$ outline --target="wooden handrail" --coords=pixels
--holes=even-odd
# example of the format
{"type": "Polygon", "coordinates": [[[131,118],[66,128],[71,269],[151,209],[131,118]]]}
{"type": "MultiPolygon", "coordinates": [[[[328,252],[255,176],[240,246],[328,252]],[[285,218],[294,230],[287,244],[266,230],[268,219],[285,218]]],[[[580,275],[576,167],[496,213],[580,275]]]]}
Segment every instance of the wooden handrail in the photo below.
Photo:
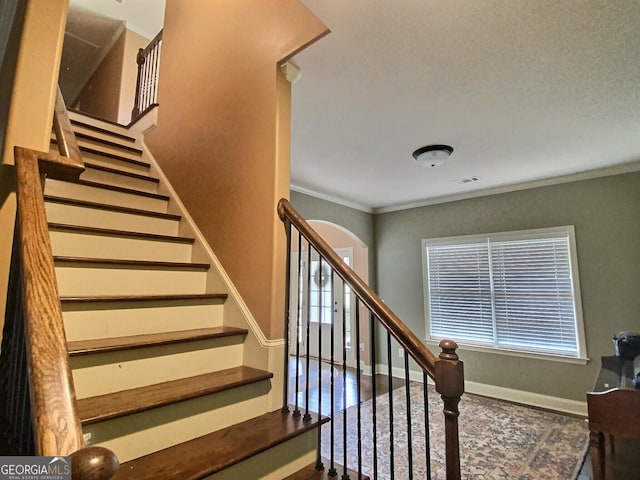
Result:
{"type": "Polygon", "coordinates": [[[37,452],[41,455],[68,455],[83,447],[82,432],[76,409],[75,393],[68,360],[68,355],[47,224],[40,176],[42,172],[54,179],[61,170],[67,178],[76,167],[69,165],[70,162],[60,159],[60,167],[52,168],[60,157],[15,147],[15,163],[17,182],[17,223],[19,243],[22,251],[23,284],[28,363],[31,373],[31,396],[37,452]],[[41,166],[40,157],[44,160],[41,166]]]}
{"type": "Polygon", "coordinates": [[[281,199],[278,204],[278,215],[283,222],[289,221],[319,253],[342,279],[350,285],[352,289],[369,309],[381,322],[398,342],[431,378],[435,379],[437,358],[420,340],[391,310],[382,300],[349,266],[345,264],[335,252],[296,211],[286,199],[281,199]]]}
{"type": "MultiPolygon", "coordinates": [[[[461,479],[458,429],[459,403],[464,390],[464,380],[463,365],[456,352],[458,345],[452,340],[442,340],[440,344],[441,352],[437,358],[420,340],[391,310],[349,266],[345,264],[337,254],[326,242],[299,214],[286,199],[281,199],[278,204],[278,214],[285,226],[287,237],[287,249],[291,248],[290,236],[292,225],[309,244],[309,256],[313,247],[321,259],[336,273],[372,314],[372,357],[373,375],[375,375],[375,348],[373,317],[377,318],[388,332],[405,349],[405,376],[407,395],[409,391],[408,355],[414,359],[425,374],[424,379],[426,388],[426,374],[434,380],[436,391],[440,394],[444,404],[446,473],[448,480],[457,480],[461,479]]],[[[285,338],[289,336],[289,293],[285,297],[285,338]]],[[[285,380],[283,412],[289,412],[287,405],[288,397],[287,383],[285,380]]],[[[287,289],[289,289],[290,252],[287,254],[287,289]]],[[[288,378],[288,358],[285,358],[285,373],[288,378]]],[[[358,343],[358,327],[356,323],[356,346],[358,343]]],[[[317,468],[321,466],[319,450],[317,468]]],[[[391,376],[391,367],[389,363],[389,376],[391,376]]],[[[285,346],[285,353],[288,357],[288,350],[285,346]]],[[[309,332],[307,323],[307,342],[309,332]]],[[[375,385],[372,390],[375,397],[375,385]]],[[[357,355],[356,364],[360,362],[357,355]]]]}
{"type": "Polygon", "coordinates": [[[68,359],[68,353],[45,210],[42,177],[57,179],[77,178],[84,168],[71,158],[15,146],[15,164],[17,184],[16,194],[17,198],[16,245],[21,265],[26,348],[26,358],[29,374],[29,386],[36,455],[59,456],[74,455],[74,478],[92,480],[107,480],[118,468],[118,458],[109,450],[99,447],[84,447],[83,435],[79,418],[73,381],[68,359]]]}
{"type": "Polygon", "coordinates": [[[71,158],[74,163],[80,166],[84,166],[84,164],[76,138],[72,127],[70,121],[68,113],[60,87],[58,86],[54,111],[53,124],[54,131],[56,138],[60,156],[71,158]]]}

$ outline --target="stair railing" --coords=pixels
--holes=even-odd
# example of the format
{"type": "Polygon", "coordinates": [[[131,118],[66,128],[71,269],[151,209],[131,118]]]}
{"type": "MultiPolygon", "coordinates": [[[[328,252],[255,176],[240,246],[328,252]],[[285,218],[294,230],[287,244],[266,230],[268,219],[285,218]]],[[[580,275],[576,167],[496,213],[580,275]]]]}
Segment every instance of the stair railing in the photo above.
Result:
{"type": "MultiPolygon", "coordinates": [[[[3,407],[0,420],[0,446],[4,455],[72,456],[72,478],[83,480],[106,480],[114,474],[118,467],[117,457],[110,450],[95,446],[84,447],[84,443],[70,366],[46,217],[43,190],[45,178],[68,180],[77,178],[84,169],[82,159],[41,152],[15,146],[15,166],[17,210],[7,301],[0,359],[0,403],[3,407]]],[[[77,148],[63,103],[56,105],[55,120],[58,146],[72,154],[77,148]]]]}
{"type": "MultiPolygon", "coordinates": [[[[287,238],[285,314],[285,374],[283,411],[311,421],[311,410],[330,418],[330,423],[318,430],[318,447],[315,469],[324,470],[323,456],[328,461],[329,477],[340,475],[341,480],[349,480],[348,468],[357,471],[359,479],[366,473],[373,478],[431,478],[430,439],[428,412],[428,378],[433,379],[443,401],[446,479],[460,480],[460,461],[458,437],[458,404],[464,391],[463,364],[458,358],[456,342],[445,340],[440,342],[441,352],[437,358],[293,208],[285,198],[278,203],[278,214],[284,224],[287,238]],[[404,398],[398,398],[393,392],[395,371],[392,366],[392,339],[402,347],[404,398]],[[424,412],[418,419],[410,381],[409,361],[410,357],[423,372],[418,404],[424,412]],[[350,314],[343,305],[342,311],[337,311],[334,291],[355,296],[350,314]],[[414,461],[414,440],[412,436],[424,438],[425,463],[417,466],[414,461]],[[348,409],[347,387],[349,370],[356,376],[355,407],[348,409]],[[379,374],[387,376],[386,396],[377,397],[378,384],[375,376],[379,374]],[[371,404],[366,410],[362,407],[361,390],[366,387],[371,390],[371,404]],[[355,350],[355,369],[348,366],[347,351],[350,347],[355,350]],[[368,358],[363,357],[360,346],[367,336],[370,344],[368,358]],[[364,385],[362,367],[370,369],[371,385],[364,385]],[[354,332],[347,331],[348,315],[354,314],[354,332]],[[387,412],[388,423],[378,414],[378,404],[387,412]],[[317,379],[309,373],[312,362],[318,370],[317,379]],[[310,392],[310,382],[316,382],[318,392],[310,392]],[[330,372],[330,380],[322,380],[325,368],[330,372]],[[400,472],[393,467],[402,463],[408,467],[400,472]],[[406,452],[394,444],[401,438],[406,452]],[[368,464],[363,465],[363,452],[368,452],[368,464]],[[364,320],[360,310],[367,312],[369,318],[364,320]],[[298,253],[292,265],[292,250],[298,253]],[[321,285],[330,285],[323,294],[321,285]],[[356,429],[356,440],[350,437],[356,429]]],[[[414,394],[419,384],[413,383],[414,394]]]]}
{"type": "Polygon", "coordinates": [[[138,71],[134,104],[131,117],[131,123],[135,122],[138,118],[142,116],[149,110],[157,105],[157,98],[159,74],[160,60],[162,45],[163,30],[161,30],[145,49],[139,49],[137,56],[138,71]]]}

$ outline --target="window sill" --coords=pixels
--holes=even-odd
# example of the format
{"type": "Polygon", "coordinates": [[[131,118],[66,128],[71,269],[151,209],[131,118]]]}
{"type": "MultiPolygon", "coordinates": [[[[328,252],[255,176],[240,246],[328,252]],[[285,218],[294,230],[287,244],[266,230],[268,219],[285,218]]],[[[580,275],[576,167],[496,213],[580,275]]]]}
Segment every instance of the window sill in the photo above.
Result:
{"type": "MultiPolygon", "coordinates": [[[[459,349],[457,350],[465,350],[486,353],[519,357],[573,364],[585,365],[591,360],[587,357],[583,358],[578,358],[549,354],[541,353],[525,352],[517,350],[500,349],[470,344],[458,343],[459,349]]],[[[428,339],[423,342],[429,346],[439,347],[438,346],[440,340],[430,340],[428,339]]]]}

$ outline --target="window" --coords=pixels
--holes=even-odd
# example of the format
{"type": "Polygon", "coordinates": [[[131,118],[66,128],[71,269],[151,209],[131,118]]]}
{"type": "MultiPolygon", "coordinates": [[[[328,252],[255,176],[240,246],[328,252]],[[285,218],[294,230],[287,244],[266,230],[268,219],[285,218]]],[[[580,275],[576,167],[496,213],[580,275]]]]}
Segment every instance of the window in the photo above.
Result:
{"type": "Polygon", "coordinates": [[[431,340],[450,338],[464,345],[472,345],[501,350],[551,355],[586,360],[586,355],[580,301],[575,245],[574,228],[570,226],[517,232],[423,240],[427,331],[431,340]]]}

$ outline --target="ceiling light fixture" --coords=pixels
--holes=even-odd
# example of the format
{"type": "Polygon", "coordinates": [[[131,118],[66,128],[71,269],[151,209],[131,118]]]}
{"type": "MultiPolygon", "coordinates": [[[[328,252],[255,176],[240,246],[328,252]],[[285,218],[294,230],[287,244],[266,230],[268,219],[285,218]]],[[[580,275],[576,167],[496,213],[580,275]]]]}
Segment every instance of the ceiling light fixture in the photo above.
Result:
{"type": "Polygon", "coordinates": [[[446,161],[453,151],[453,147],[446,145],[429,145],[417,149],[412,154],[416,161],[420,163],[421,165],[429,167],[437,167],[441,165],[446,161]]]}

